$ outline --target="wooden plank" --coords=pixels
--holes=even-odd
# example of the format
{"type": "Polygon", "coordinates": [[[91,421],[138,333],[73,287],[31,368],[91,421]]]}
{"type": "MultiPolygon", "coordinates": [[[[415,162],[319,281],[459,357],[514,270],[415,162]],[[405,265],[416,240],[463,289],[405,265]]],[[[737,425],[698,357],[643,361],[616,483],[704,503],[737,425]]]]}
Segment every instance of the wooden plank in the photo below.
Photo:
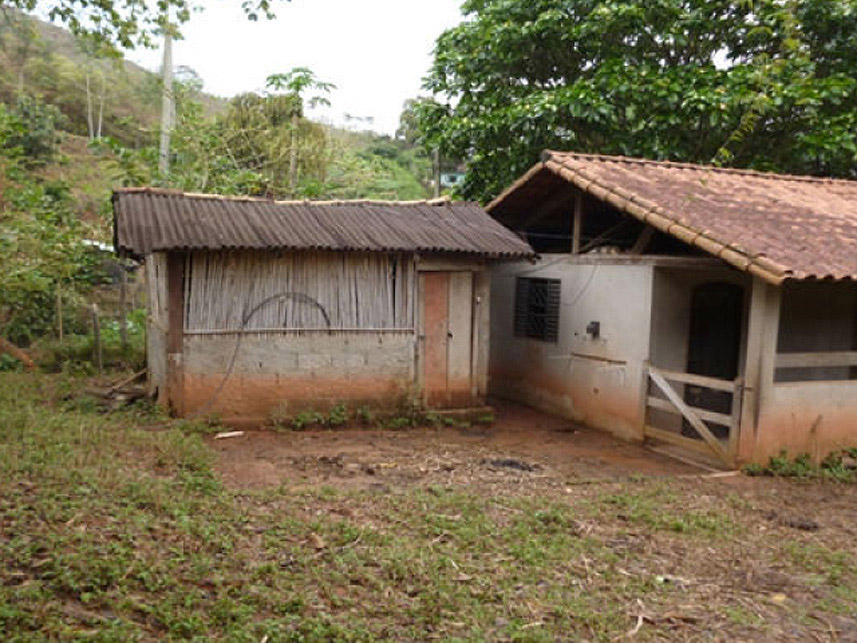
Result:
{"type": "Polygon", "coordinates": [[[701,441],[686,437],[674,432],[657,428],[647,424],[643,428],[644,437],[655,439],[675,445],[679,446],[685,449],[710,456],[712,451],[707,444],[701,441]]]}
{"type": "Polygon", "coordinates": [[[416,339],[415,346],[414,363],[416,387],[416,393],[421,404],[426,404],[425,373],[425,351],[426,347],[425,314],[425,273],[415,271],[415,308],[416,339]]]}
{"type": "Polygon", "coordinates": [[[629,252],[632,255],[640,255],[645,251],[654,236],[655,230],[653,227],[646,225],[643,229],[629,252]]]}
{"type": "Polygon", "coordinates": [[[736,381],[725,380],[693,374],[667,370],[650,367],[650,372],[654,371],[660,374],[664,379],[703,387],[722,391],[731,392],[735,390],[736,386],[736,381]]]}
{"type": "Polygon", "coordinates": [[[464,271],[449,272],[448,336],[447,347],[447,387],[450,404],[454,406],[469,406],[472,402],[473,306],[473,273],[464,271]]]}
{"type": "Polygon", "coordinates": [[[490,343],[491,275],[487,271],[474,274],[475,296],[474,326],[478,329],[474,336],[474,373],[476,392],[478,398],[483,404],[488,394],[488,370],[490,350],[490,343]]]}
{"type": "Polygon", "coordinates": [[[717,438],[712,434],[708,428],[670,385],[663,376],[657,369],[650,367],[649,376],[697,432],[710,447],[718,457],[726,461],[728,456],[723,446],[717,438]]]}
{"type": "Polygon", "coordinates": [[[447,404],[448,337],[449,273],[439,272],[432,272],[422,275],[424,287],[424,334],[425,338],[424,359],[424,387],[426,403],[429,407],[443,407],[447,404]]]}
{"type": "Polygon", "coordinates": [[[637,220],[629,216],[625,216],[624,218],[594,238],[589,241],[580,248],[580,253],[585,253],[601,244],[621,229],[637,222],[637,220]]]}
{"type": "MultiPolygon", "coordinates": [[[[688,405],[693,411],[701,419],[731,428],[733,419],[731,415],[711,411],[697,407],[688,405]]],[[[677,415],[682,415],[668,400],[652,396],[648,396],[647,401],[647,406],[653,408],[677,415]]]]}
{"type": "Polygon", "coordinates": [[[574,209],[573,229],[572,234],[572,246],[571,250],[572,254],[580,254],[583,219],[584,215],[583,208],[583,196],[582,192],[578,191],[575,196],[574,209]]]}
{"type": "Polygon", "coordinates": [[[777,353],[776,357],[775,368],[828,367],[836,367],[857,366],[857,351],[830,351],[824,352],[777,353]]]}
{"type": "Polygon", "coordinates": [[[183,412],[183,370],[182,359],[184,336],[184,272],[185,256],[180,253],[169,253],[167,257],[167,316],[168,322],[167,345],[167,399],[172,410],[180,416],[183,412]]]}

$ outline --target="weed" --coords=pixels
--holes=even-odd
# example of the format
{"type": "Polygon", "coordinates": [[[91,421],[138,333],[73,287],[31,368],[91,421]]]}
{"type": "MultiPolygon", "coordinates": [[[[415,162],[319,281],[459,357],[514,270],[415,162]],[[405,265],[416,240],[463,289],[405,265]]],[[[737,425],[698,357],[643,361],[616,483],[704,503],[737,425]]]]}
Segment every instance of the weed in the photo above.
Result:
{"type": "Polygon", "coordinates": [[[291,425],[294,430],[300,431],[308,427],[322,425],[326,418],[320,413],[316,411],[303,411],[294,416],[291,422],[291,425]]]}
{"type": "Polygon", "coordinates": [[[414,422],[413,418],[404,416],[397,416],[388,419],[385,424],[386,428],[397,430],[414,426],[414,422]]]}
{"type": "Polygon", "coordinates": [[[841,482],[857,482],[857,468],[854,464],[855,455],[857,448],[850,448],[830,453],[819,465],[814,464],[808,454],[801,454],[791,459],[786,450],[782,450],[778,456],[771,457],[767,466],[763,466],[755,463],[745,466],[743,470],[746,475],[754,476],[788,477],[802,479],[814,479],[821,478],[841,482]]]}
{"type": "Polygon", "coordinates": [[[327,426],[333,428],[342,427],[347,423],[348,417],[348,412],[346,406],[342,403],[338,403],[330,409],[327,419],[327,426]]]}

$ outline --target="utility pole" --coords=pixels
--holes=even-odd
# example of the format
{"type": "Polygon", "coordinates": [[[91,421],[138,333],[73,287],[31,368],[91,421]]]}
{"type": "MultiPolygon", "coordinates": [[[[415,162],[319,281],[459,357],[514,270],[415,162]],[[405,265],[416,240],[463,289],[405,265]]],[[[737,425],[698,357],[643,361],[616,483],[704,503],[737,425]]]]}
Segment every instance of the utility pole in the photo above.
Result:
{"type": "Polygon", "coordinates": [[[162,180],[166,179],[169,173],[170,149],[170,138],[173,116],[173,75],[172,52],[172,24],[167,20],[165,25],[162,70],[162,105],[159,160],[159,170],[162,180]]]}
{"type": "Polygon", "coordinates": [[[440,160],[440,152],[439,148],[435,148],[433,152],[434,197],[438,199],[441,195],[441,187],[440,183],[441,179],[440,160]]]}

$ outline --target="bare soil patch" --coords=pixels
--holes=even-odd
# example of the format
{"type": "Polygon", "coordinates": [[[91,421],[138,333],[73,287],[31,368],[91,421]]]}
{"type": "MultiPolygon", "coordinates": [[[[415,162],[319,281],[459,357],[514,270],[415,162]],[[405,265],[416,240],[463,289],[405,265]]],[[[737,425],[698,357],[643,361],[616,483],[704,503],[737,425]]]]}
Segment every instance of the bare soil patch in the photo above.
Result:
{"type": "Polygon", "coordinates": [[[616,440],[607,434],[517,405],[503,404],[497,408],[497,421],[490,426],[447,427],[394,430],[366,430],[250,431],[239,437],[209,442],[219,455],[217,467],[224,481],[233,488],[262,488],[274,486],[307,487],[330,485],[346,489],[364,489],[387,485],[509,485],[511,490],[526,488],[554,488],[596,480],[615,480],[635,476],[668,476],[701,473],[700,469],[653,452],[645,447],[616,440]]]}

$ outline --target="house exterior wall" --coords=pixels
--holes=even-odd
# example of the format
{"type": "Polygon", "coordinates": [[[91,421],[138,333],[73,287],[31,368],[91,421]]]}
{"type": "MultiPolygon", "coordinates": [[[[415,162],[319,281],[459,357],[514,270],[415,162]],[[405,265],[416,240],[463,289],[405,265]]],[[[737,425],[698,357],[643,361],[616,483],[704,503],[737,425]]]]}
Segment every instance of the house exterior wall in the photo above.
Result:
{"type": "Polygon", "coordinates": [[[642,262],[620,262],[612,258],[596,256],[545,255],[538,266],[523,261],[494,268],[492,279],[490,389],[493,394],[518,401],[610,432],[623,439],[642,440],[644,370],[649,351],[653,266],[642,262]],[[561,279],[559,341],[552,343],[514,336],[515,281],[518,276],[561,279]],[[593,321],[600,321],[600,336],[596,339],[586,333],[586,326],[593,321]]]}
{"type": "MultiPolygon", "coordinates": [[[[748,350],[747,366],[758,371],[757,397],[753,399],[752,390],[745,391],[738,461],[764,464],[785,449],[791,456],[807,453],[818,461],[834,450],[857,445],[857,380],[773,381],[778,347],[784,352],[786,348],[799,347],[802,352],[829,349],[836,336],[828,336],[816,321],[812,330],[795,319],[807,316],[807,311],[789,310],[790,319],[781,325],[783,290],[794,286],[773,287],[755,278],[754,285],[750,338],[753,344],[753,324],[759,329],[758,350],[748,350]]],[[[848,333],[854,318],[847,306],[826,306],[821,309],[834,316],[828,319],[827,327],[840,330],[840,339],[848,333]]],[[[803,306],[828,288],[828,284],[808,283],[797,285],[802,292],[789,306],[803,306]]],[[[857,296],[854,285],[842,286],[853,290],[852,295],[857,296]]],[[[843,346],[837,340],[832,346],[843,346]]]]}
{"type": "Polygon", "coordinates": [[[484,262],[460,259],[423,259],[398,255],[389,269],[383,255],[329,256],[308,253],[309,266],[303,264],[298,253],[290,255],[260,253],[254,257],[224,253],[184,256],[174,253],[166,257],[154,255],[147,260],[153,267],[150,301],[150,327],[149,364],[162,392],[161,401],[181,416],[217,414],[226,421],[259,423],[276,418],[285,419],[303,411],[323,411],[343,402],[353,409],[364,405],[391,411],[421,403],[416,283],[419,272],[443,270],[472,277],[472,287],[451,293],[450,309],[473,308],[473,327],[460,331],[471,340],[473,404],[484,403],[488,336],[488,289],[484,262]],[[247,316],[258,307],[262,320],[247,316]],[[303,306],[310,312],[298,314],[292,307],[303,306]],[[287,290],[289,297],[279,300],[277,293],[287,290]]]}

